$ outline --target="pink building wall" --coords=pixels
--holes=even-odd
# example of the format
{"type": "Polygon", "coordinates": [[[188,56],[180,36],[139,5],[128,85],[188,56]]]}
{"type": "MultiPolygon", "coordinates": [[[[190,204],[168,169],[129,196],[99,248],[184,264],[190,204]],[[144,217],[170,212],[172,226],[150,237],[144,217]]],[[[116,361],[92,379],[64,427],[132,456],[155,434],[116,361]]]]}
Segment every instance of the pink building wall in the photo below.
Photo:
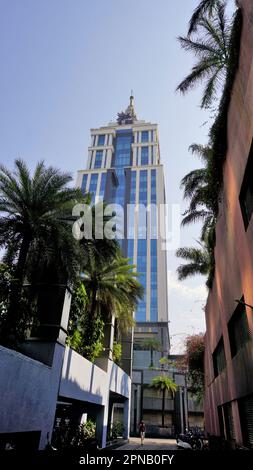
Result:
{"type": "MultiPolygon", "coordinates": [[[[232,408],[235,438],[238,443],[242,443],[242,437],[237,398],[253,393],[253,341],[248,342],[236,356],[232,359],[229,341],[227,324],[237,305],[234,299],[240,299],[243,294],[246,303],[253,305],[253,216],[246,232],[244,225],[239,200],[239,196],[253,136],[253,0],[239,0],[243,14],[243,23],[239,67],[235,80],[228,115],[228,147],[224,171],[224,182],[223,195],[216,230],[216,241],[215,256],[216,266],[214,283],[209,295],[206,308],[206,320],[207,330],[205,342],[205,360],[206,382],[205,405],[205,421],[206,431],[214,436],[220,434],[217,406],[232,401],[232,408]],[[223,336],[227,367],[215,379],[214,374],[212,355],[222,335],[223,336]]],[[[253,312],[252,308],[247,308],[246,313],[251,333],[253,336],[253,312]]]]}

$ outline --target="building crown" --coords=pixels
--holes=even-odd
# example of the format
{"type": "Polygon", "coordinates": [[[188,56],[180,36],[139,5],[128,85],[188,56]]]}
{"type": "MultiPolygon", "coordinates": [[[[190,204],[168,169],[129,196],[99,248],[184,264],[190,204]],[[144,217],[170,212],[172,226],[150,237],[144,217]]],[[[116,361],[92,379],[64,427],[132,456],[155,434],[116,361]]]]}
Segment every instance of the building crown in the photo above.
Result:
{"type": "Polygon", "coordinates": [[[134,97],[132,93],[131,94],[130,99],[130,103],[126,110],[119,113],[118,114],[117,121],[119,125],[132,123],[137,120],[137,116],[135,112],[134,105],[134,97]]]}

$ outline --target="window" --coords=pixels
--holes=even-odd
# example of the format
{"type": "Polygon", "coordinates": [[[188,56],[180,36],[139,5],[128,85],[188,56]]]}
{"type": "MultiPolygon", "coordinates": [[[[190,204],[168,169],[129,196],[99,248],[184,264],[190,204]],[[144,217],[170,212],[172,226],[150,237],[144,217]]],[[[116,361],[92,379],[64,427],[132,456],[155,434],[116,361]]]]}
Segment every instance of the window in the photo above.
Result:
{"type": "Polygon", "coordinates": [[[136,171],[132,171],[131,174],[131,183],[130,198],[130,202],[131,204],[135,204],[136,198],[136,171]]]}
{"type": "Polygon", "coordinates": [[[151,203],[152,203],[156,204],[157,200],[156,202],[156,170],[152,169],[151,172],[151,203]]]}
{"type": "Polygon", "coordinates": [[[150,253],[151,261],[150,272],[151,270],[150,277],[150,284],[151,282],[150,291],[150,319],[154,322],[158,320],[157,301],[157,240],[150,240],[150,253]]]}
{"type": "Polygon", "coordinates": [[[90,184],[89,191],[91,195],[91,203],[94,203],[95,201],[96,190],[97,188],[98,174],[91,174],[90,184]]]}
{"type": "Polygon", "coordinates": [[[86,174],[84,174],[82,179],[81,190],[84,195],[86,191],[87,178],[89,176],[86,174]]]}
{"type": "Polygon", "coordinates": [[[98,136],[98,146],[104,146],[105,142],[105,135],[102,135],[102,134],[98,136]]]}
{"type": "Polygon", "coordinates": [[[96,151],[94,166],[94,168],[101,168],[102,163],[103,151],[99,150],[100,151],[96,151]]]}
{"type": "Polygon", "coordinates": [[[246,167],[242,185],[239,198],[242,213],[245,229],[246,230],[249,224],[253,211],[253,176],[252,178],[253,172],[253,140],[251,146],[251,147],[246,167]]]}
{"type": "Polygon", "coordinates": [[[100,198],[104,198],[105,189],[106,181],[106,173],[102,173],[101,176],[101,180],[99,194],[100,198]]]}
{"type": "Polygon", "coordinates": [[[133,134],[128,131],[125,133],[121,131],[118,131],[117,134],[115,148],[115,159],[114,166],[117,168],[122,168],[125,166],[129,166],[131,163],[131,146],[133,138],[133,134]]]}
{"type": "Polygon", "coordinates": [[[128,240],[127,245],[128,249],[127,250],[127,256],[129,259],[129,264],[133,264],[134,250],[134,240],[132,239],[130,240],[128,240]]]}
{"type": "Polygon", "coordinates": [[[148,165],[149,161],[149,148],[146,146],[141,148],[141,165],[148,165]]]}
{"type": "Polygon", "coordinates": [[[141,136],[141,142],[144,143],[149,141],[149,131],[142,131],[141,136]]]}
{"type": "Polygon", "coordinates": [[[239,411],[241,424],[241,428],[243,436],[243,441],[244,445],[249,447],[253,450],[253,394],[252,394],[243,398],[238,401],[239,407],[239,411]]]}
{"type": "Polygon", "coordinates": [[[223,338],[221,338],[213,354],[213,358],[214,374],[216,378],[226,367],[226,362],[224,346],[223,338]]]}
{"type": "Polygon", "coordinates": [[[144,294],[143,298],[140,302],[139,300],[138,306],[136,312],[136,321],[139,322],[145,322],[146,320],[146,281],[147,259],[147,240],[138,240],[137,251],[137,272],[140,274],[139,281],[142,285],[144,288],[144,294]]]}
{"type": "MultiPolygon", "coordinates": [[[[231,352],[233,358],[238,352],[250,339],[250,334],[245,307],[243,303],[239,303],[231,319],[228,324],[228,328],[230,344],[231,352]]],[[[242,297],[241,301],[244,302],[244,297],[242,297]]]]}
{"type": "Polygon", "coordinates": [[[225,428],[226,434],[226,438],[229,442],[230,441],[233,439],[234,439],[234,426],[232,410],[232,403],[230,402],[223,405],[224,414],[225,428]]]}

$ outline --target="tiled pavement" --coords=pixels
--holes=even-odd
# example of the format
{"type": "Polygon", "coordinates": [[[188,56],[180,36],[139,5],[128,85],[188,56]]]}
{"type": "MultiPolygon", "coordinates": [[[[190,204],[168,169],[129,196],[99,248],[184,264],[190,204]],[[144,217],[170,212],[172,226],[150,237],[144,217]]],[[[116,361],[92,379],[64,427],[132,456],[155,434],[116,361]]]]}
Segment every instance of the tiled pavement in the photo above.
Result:
{"type": "Polygon", "coordinates": [[[144,443],[141,447],[140,438],[129,438],[129,443],[125,444],[124,445],[117,448],[116,450],[151,450],[175,450],[177,449],[176,440],[174,439],[159,439],[145,438],[144,443]]]}

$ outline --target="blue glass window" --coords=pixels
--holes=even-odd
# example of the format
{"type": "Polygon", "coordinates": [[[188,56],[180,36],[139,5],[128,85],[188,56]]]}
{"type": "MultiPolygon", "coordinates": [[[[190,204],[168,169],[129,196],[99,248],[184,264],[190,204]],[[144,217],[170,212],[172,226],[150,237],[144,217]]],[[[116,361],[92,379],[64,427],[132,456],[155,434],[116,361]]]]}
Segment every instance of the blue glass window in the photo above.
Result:
{"type": "Polygon", "coordinates": [[[90,195],[91,193],[91,202],[94,203],[95,201],[96,192],[97,188],[98,175],[97,173],[93,173],[94,174],[91,174],[90,184],[89,191],[90,195]]]}
{"type": "Polygon", "coordinates": [[[117,132],[116,136],[115,149],[115,155],[114,162],[116,181],[115,179],[115,184],[111,186],[110,202],[119,204],[123,206],[125,201],[125,177],[124,166],[130,166],[131,162],[131,146],[133,138],[133,133],[128,130],[122,130],[117,132]]]}
{"type": "Polygon", "coordinates": [[[115,167],[120,167],[129,166],[131,163],[131,146],[133,138],[133,134],[128,132],[129,133],[123,133],[122,131],[118,131],[117,134],[116,138],[115,153],[115,167]]]}
{"type": "Polygon", "coordinates": [[[149,141],[149,131],[142,131],[141,136],[141,141],[144,142],[144,143],[149,141]]]}
{"type": "Polygon", "coordinates": [[[105,187],[106,183],[106,173],[102,173],[101,176],[101,180],[99,194],[100,198],[104,198],[105,187]]]}
{"type": "Polygon", "coordinates": [[[141,283],[144,288],[144,295],[143,299],[139,302],[136,312],[136,321],[139,322],[145,322],[146,320],[146,281],[147,259],[147,240],[138,240],[137,251],[137,270],[140,276],[139,277],[139,282],[141,283]]]}
{"type": "Polygon", "coordinates": [[[102,163],[103,151],[99,150],[100,151],[96,151],[94,166],[94,168],[101,168],[102,163]]]}
{"type": "Polygon", "coordinates": [[[131,174],[131,179],[130,196],[130,203],[135,204],[136,198],[136,171],[132,171],[131,174]]]}
{"type": "Polygon", "coordinates": [[[128,249],[127,256],[130,260],[129,263],[132,264],[133,264],[134,248],[134,240],[132,239],[130,240],[128,240],[128,249]]]}
{"type": "Polygon", "coordinates": [[[149,147],[146,146],[141,148],[141,165],[148,165],[149,161],[149,147]]]}
{"type": "Polygon", "coordinates": [[[156,204],[157,200],[156,195],[156,171],[157,170],[153,169],[151,171],[151,203],[156,204]]]}
{"type": "Polygon", "coordinates": [[[81,189],[81,190],[84,195],[86,191],[86,187],[88,175],[86,174],[84,174],[82,178],[81,189]]]}
{"type": "Polygon", "coordinates": [[[147,205],[147,170],[142,170],[140,171],[139,190],[139,203],[147,205]]]}
{"type": "Polygon", "coordinates": [[[105,140],[105,135],[102,135],[102,134],[98,136],[98,146],[104,146],[105,140]]]}
{"type": "Polygon", "coordinates": [[[150,319],[153,323],[154,322],[158,320],[158,312],[157,291],[157,240],[151,240],[150,243],[150,250],[151,262],[150,271],[151,269],[150,278],[150,319]]]}
{"type": "MultiPolygon", "coordinates": [[[[147,207],[147,178],[148,174],[147,170],[141,170],[140,172],[139,187],[139,204],[143,206],[147,207]]],[[[145,209],[145,211],[140,206],[138,213],[138,238],[144,239],[146,238],[147,226],[147,213],[145,209]]]]}

